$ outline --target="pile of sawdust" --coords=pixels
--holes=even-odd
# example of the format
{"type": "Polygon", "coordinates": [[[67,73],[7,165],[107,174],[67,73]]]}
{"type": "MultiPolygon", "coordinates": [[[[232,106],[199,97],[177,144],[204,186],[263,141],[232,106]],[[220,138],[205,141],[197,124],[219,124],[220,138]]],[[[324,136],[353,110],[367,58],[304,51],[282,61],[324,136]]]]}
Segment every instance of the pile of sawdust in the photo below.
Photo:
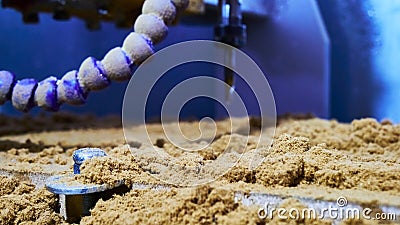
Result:
{"type": "MultiPolygon", "coordinates": [[[[245,206],[240,202],[234,201],[234,189],[214,188],[207,185],[191,188],[151,191],[153,190],[133,190],[123,196],[117,196],[107,201],[100,201],[92,211],[92,216],[82,218],[81,224],[89,225],[100,224],[178,224],[235,224],[240,225],[255,224],[259,225],[266,224],[271,224],[275,225],[284,224],[292,224],[315,225],[320,224],[331,225],[332,221],[326,219],[301,217],[301,213],[295,217],[291,218],[286,214],[287,218],[278,215],[278,211],[273,211],[272,214],[264,217],[260,216],[260,207],[252,206],[245,206]]],[[[300,212],[307,207],[294,198],[288,198],[279,204],[277,208],[286,209],[287,212],[295,209],[300,212]]],[[[341,225],[354,224],[379,224],[379,221],[357,220],[348,220],[340,222],[341,225]]]]}
{"type": "MultiPolygon", "coordinates": [[[[272,146],[268,149],[269,140],[262,140],[262,145],[257,145],[259,130],[253,128],[250,137],[236,133],[230,134],[225,121],[216,124],[218,128],[214,142],[202,151],[194,154],[182,151],[171,143],[161,134],[154,139],[154,146],[149,146],[139,140],[131,143],[125,143],[122,130],[113,128],[88,129],[21,134],[0,137],[0,144],[5,151],[0,153],[0,157],[9,163],[0,164],[0,169],[12,167],[22,171],[44,164],[55,164],[71,166],[71,155],[73,150],[82,147],[101,147],[108,153],[107,157],[98,158],[86,161],[81,168],[81,174],[73,179],[86,183],[105,183],[112,184],[123,179],[126,184],[141,183],[155,184],[161,182],[152,177],[156,175],[163,180],[175,180],[185,186],[185,180],[198,179],[198,174],[203,175],[221,169],[216,165],[208,171],[192,170],[182,181],[182,167],[199,168],[222,157],[228,163],[235,163],[232,168],[210,186],[202,186],[194,188],[173,188],[169,191],[134,190],[123,196],[117,196],[105,202],[100,201],[93,210],[92,215],[83,219],[83,224],[157,224],[196,224],[200,223],[207,224],[283,224],[288,222],[275,219],[260,221],[257,215],[257,209],[245,207],[233,201],[233,190],[249,191],[265,191],[276,194],[286,194],[295,193],[299,195],[316,196],[323,198],[335,199],[331,195],[345,194],[351,201],[353,196],[348,193],[358,193],[354,199],[361,204],[380,204],[399,205],[400,189],[400,125],[394,125],[387,121],[380,123],[373,119],[354,120],[351,124],[346,124],[319,119],[294,120],[289,118],[279,122],[272,146]],[[175,165],[171,165],[152,151],[154,147],[175,158],[175,165]],[[256,170],[250,170],[248,164],[254,156],[266,158],[256,170]],[[236,164],[236,160],[242,154],[242,159],[236,164]]],[[[14,181],[4,180],[2,203],[9,210],[18,208],[17,212],[4,211],[10,221],[30,221],[34,218],[49,218],[53,221],[60,222],[53,215],[54,197],[43,191],[30,191],[24,194],[17,189],[23,184],[14,185],[14,181]],[[37,207],[38,198],[44,204],[31,215],[17,214],[26,208],[37,207]],[[10,196],[19,203],[10,203],[10,196]]],[[[289,222],[294,224],[320,224],[328,221],[298,220],[289,222]]],[[[294,200],[287,201],[282,206],[304,207],[294,200]]],[[[156,133],[162,131],[161,125],[151,124],[148,128],[156,133]]],[[[364,221],[344,221],[343,224],[370,224],[364,221]]],[[[187,130],[196,123],[183,123],[187,130]]]]}
{"type": "Polygon", "coordinates": [[[257,215],[257,208],[246,208],[235,202],[232,190],[214,189],[208,186],[203,186],[193,189],[173,189],[169,191],[150,191],[146,190],[136,191],[132,191],[124,196],[117,196],[106,202],[100,201],[92,212],[92,216],[83,219],[81,224],[97,224],[102,223],[109,224],[113,223],[122,224],[217,224],[255,224],[260,222],[259,218],[250,215],[257,215]],[[118,210],[124,211],[124,213],[120,215],[118,210]],[[120,209],[115,211],[116,208],[120,209]]]}
{"type": "Polygon", "coordinates": [[[13,148],[7,151],[8,154],[13,155],[15,159],[19,162],[23,162],[43,164],[53,164],[66,165],[68,162],[72,153],[72,152],[77,149],[71,149],[67,150],[68,154],[62,154],[64,153],[64,149],[58,146],[53,146],[55,147],[51,147],[45,148],[41,151],[36,154],[35,153],[31,154],[30,150],[27,148],[23,148],[19,149],[13,148]]]}
{"type": "Polygon", "coordinates": [[[0,190],[0,196],[2,196],[12,194],[21,195],[27,193],[31,193],[35,188],[35,186],[27,182],[20,182],[17,178],[13,177],[11,178],[4,176],[0,176],[0,182],[2,187],[0,190]]]}
{"type": "Polygon", "coordinates": [[[15,178],[8,178],[4,176],[0,176],[0,181],[2,185],[2,189],[0,191],[0,224],[20,224],[24,221],[24,224],[47,224],[62,224],[64,220],[53,210],[56,208],[57,200],[56,196],[45,190],[44,189],[36,190],[34,185],[26,182],[20,182],[15,178]]]}
{"type": "MultiPolygon", "coordinates": [[[[329,121],[318,119],[300,121],[292,121],[285,123],[278,127],[277,132],[279,134],[287,133],[294,138],[299,137],[308,138],[310,148],[302,154],[298,155],[303,158],[303,177],[301,183],[314,184],[330,187],[344,189],[362,189],[374,191],[383,191],[395,194],[400,193],[400,125],[394,125],[386,121],[380,123],[373,119],[367,119],[355,120],[350,124],[342,124],[335,121],[329,121]]],[[[283,143],[286,148],[290,148],[288,143],[283,143]]],[[[276,142],[280,142],[280,136],[276,142]]],[[[274,158],[273,154],[270,158],[274,158]]]]}
{"type": "MultiPolygon", "coordinates": [[[[341,124],[334,121],[328,121],[317,119],[300,121],[288,121],[279,126],[272,149],[260,152],[266,156],[265,161],[255,170],[248,170],[248,161],[253,155],[256,146],[254,138],[250,137],[247,147],[242,144],[248,138],[234,133],[230,139],[234,147],[230,150],[236,154],[244,153],[242,160],[220,179],[231,183],[240,181],[261,184],[267,187],[274,186],[294,187],[300,184],[316,185],[344,189],[363,189],[373,191],[385,191],[397,195],[400,191],[400,144],[398,140],[400,136],[400,127],[386,123],[381,124],[372,119],[357,120],[350,124],[341,124]]],[[[151,166],[148,171],[159,173],[160,168],[164,161],[151,153],[152,151],[143,146],[140,162],[131,155],[126,145],[113,148],[110,158],[98,159],[87,162],[84,166],[80,177],[84,177],[89,182],[106,182],[115,180],[122,177],[130,183],[135,182],[145,182],[138,163],[144,163],[151,166]],[[115,154],[120,151],[124,154],[115,154]]],[[[175,154],[179,163],[187,165],[203,164],[218,157],[227,145],[228,135],[223,135],[207,148],[194,157],[189,157],[183,153],[175,154]]],[[[170,167],[163,180],[174,179],[173,175],[179,180],[179,167],[170,167]]],[[[166,147],[167,151],[171,151],[171,143],[164,143],[161,147],[166,147]]],[[[191,179],[198,179],[194,175],[191,179]]]]}
{"type": "Polygon", "coordinates": [[[130,186],[134,183],[141,183],[150,184],[157,183],[157,181],[147,173],[140,169],[138,165],[135,161],[130,149],[128,145],[126,145],[115,148],[108,152],[108,156],[104,157],[100,157],[95,159],[86,161],[81,167],[81,174],[74,176],[75,180],[84,183],[106,184],[113,185],[117,183],[122,179],[126,185],[130,186]]]}

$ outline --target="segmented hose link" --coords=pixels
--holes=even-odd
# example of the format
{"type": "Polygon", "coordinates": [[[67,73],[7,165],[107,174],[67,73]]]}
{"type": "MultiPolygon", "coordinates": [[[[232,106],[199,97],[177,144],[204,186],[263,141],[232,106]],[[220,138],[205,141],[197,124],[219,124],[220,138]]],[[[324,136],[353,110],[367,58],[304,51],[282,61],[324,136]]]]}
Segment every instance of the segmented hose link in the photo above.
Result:
{"type": "Polygon", "coordinates": [[[150,56],[155,53],[153,45],[162,41],[167,35],[168,31],[168,27],[174,20],[177,14],[182,11],[188,6],[189,0],[146,0],[143,5],[142,9],[142,13],[136,20],[134,24],[134,32],[131,32],[125,39],[121,47],[112,48],[101,61],[93,57],[88,57],[83,61],[78,70],[68,71],[61,79],[51,76],[39,82],[31,78],[16,80],[15,75],[8,71],[0,71],[0,104],[3,104],[10,99],[13,105],[18,111],[27,112],[34,107],[38,106],[48,111],[58,111],[61,104],[66,103],[72,105],[79,105],[84,104],[88,94],[92,91],[99,91],[109,86],[112,81],[124,81],[129,80],[133,72],[135,65],[139,65],[150,56]]]}

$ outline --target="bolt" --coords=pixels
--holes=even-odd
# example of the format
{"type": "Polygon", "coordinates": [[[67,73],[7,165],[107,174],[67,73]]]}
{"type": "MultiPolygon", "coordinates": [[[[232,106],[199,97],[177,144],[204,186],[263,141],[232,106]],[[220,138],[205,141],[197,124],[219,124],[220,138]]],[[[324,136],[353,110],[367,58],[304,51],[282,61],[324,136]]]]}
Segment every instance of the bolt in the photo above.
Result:
{"type": "Polygon", "coordinates": [[[75,151],[74,150],[73,157],[72,155],[74,162],[74,174],[80,174],[80,167],[83,162],[87,160],[92,158],[99,157],[107,156],[107,155],[102,149],[96,148],[82,148],[75,151]]]}
{"type": "Polygon", "coordinates": [[[128,192],[129,188],[124,185],[122,180],[114,186],[110,186],[106,184],[83,184],[77,181],[71,182],[62,182],[65,181],[70,181],[75,174],[80,174],[80,167],[83,162],[92,158],[99,157],[103,157],[107,155],[102,149],[96,148],[82,148],[73,152],[74,168],[74,174],[53,176],[48,179],[46,183],[46,188],[51,192],[59,195],[60,203],[60,212],[67,222],[76,223],[80,221],[81,217],[90,215],[90,211],[95,205],[100,198],[105,200],[110,198],[115,194],[120,194],[128,192]]]}

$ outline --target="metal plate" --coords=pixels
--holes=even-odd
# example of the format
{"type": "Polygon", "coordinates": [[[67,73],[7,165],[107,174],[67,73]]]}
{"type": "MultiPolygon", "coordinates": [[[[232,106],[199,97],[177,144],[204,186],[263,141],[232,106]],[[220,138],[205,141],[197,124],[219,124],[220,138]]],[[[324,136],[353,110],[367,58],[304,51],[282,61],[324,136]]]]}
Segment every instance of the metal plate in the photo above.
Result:
{"type": "Polygon", "coordinates": [[[67,195],[77,195],[95,193],[104,191],[120,186],[124,183],[122,180],[117,182],[115,185],[101,184],[102,185],[94,184],[83,184],[77,181],[73,180],[73,174],[67,174],[69,175],[53,176],[47,179],[46,184],[46,188],[51,192],[56,194],[67,195]]]}

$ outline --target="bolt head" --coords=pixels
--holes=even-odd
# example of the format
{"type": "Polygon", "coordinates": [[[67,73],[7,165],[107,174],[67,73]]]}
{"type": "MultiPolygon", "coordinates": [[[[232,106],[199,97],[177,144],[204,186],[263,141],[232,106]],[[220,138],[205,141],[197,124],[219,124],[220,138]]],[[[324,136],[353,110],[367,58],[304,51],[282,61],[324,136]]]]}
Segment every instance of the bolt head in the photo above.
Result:
{"type": "Polygon", "coordinates": [[[104,150],[97,148],[82,148],[75,151],[74,151],[73,155],[73,159],[76,165],[77,164],[82,164],[85,160],[90,159],[96,157],[100,157],[107,156],[107,155],[104,150]]]}

